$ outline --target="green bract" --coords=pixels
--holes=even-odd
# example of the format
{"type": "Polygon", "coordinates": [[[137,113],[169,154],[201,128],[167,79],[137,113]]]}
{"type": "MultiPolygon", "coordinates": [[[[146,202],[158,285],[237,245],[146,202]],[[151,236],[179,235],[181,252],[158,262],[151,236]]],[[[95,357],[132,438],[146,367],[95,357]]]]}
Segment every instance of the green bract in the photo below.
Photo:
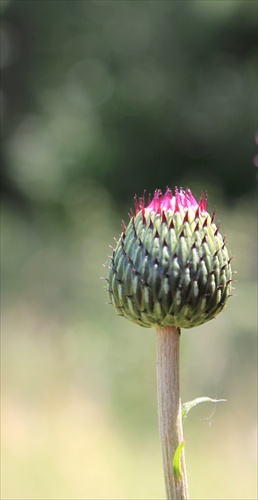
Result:
{"type": "Polygon", "coordinates": [[[108,275],[108,292],[110,299],[118,314],[144,327],[175,325],[180,328],[189,328],[202,324],[216,316],[224,307],[231,290],[232,273],[229,256],[223,239],[214,221],[214,213],[211,217],[206,210],[206,201],[203,197],[198,205],[190,190],[177,192],[174,197],[169,189],[164,196],[157,190],[151,203],[145,208],[142,199],[136,205],[136,215],[131,217],[129,224],[124,228],[111,257],[108,275]]]}

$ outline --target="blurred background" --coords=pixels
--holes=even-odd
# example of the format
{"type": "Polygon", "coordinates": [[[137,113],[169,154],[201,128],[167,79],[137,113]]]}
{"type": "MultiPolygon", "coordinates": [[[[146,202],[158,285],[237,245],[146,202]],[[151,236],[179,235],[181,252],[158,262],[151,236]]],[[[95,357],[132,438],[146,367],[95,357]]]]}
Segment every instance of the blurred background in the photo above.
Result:
{"type": "Polygon", "coordinates": [[[141,328],[117,316],[109,305],[100,276],[105,276],[104,264],[115,236],[119,236],[122,218],[127,222],[134,195],[175,186],[190,187],[197,199],[202,191],[209,193],[209,210],[216,209],[222,233],[227,235],[228,247],[234,256],[233,267],[237,272],[236,296],[230,299],[225,312],[206,325],[182,332],[181,353],[181,390],[183,402],[201,395],[228,399],[216,407],[207,403],[192,410],[185,424],[186,454],[191,499],[256,499],[257,362],[256,311],[256,206],[255,199],[256,59],[257,3],[249,0],[165,1],[51,1],[1,0],[1,55],[2,223],[2,496],[3,500],[116,499],[161,499],[165,497],[158,428],[156,393],[155,330],[141,328]]]}

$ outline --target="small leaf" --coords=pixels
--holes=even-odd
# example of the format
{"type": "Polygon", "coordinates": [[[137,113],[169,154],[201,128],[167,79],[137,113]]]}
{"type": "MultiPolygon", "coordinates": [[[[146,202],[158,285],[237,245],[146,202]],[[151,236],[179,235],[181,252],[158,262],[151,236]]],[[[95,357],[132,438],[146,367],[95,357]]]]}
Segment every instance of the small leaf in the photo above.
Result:
{"type": "Polygon", "coordinates": [[[208,397],[200,397],[188,402],[187,402],[182,405],[182,421],[184,421],[187,416],[189,411],[194,407],[201,403],[206,402],[211,402],[216,403],[226,401],[225,399],[218,399],[220,400],[210,398],[208,397]]]}
{"type": "Polygon", "coordinates": [[[183,448],[185,445],[185,440],[178,445],[178,446],[175,452],[173,460],[173,472],[175,479],[175,481],[179,481],[180,480],[182,476],[181,467],[181,455],[183,448]]]}

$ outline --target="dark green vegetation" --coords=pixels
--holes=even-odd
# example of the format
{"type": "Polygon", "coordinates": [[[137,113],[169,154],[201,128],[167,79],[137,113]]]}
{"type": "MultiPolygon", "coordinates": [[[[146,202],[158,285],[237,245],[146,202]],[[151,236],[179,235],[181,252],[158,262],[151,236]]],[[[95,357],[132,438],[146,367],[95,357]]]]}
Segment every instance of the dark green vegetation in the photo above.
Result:
{"type": "Polygon", "coordinates": [[[256,120],[255,100],[256,82],[255,62],[256,54],[256,3],[251,1],[137,1],[79,1],[9,0],[2,3],[2,45],[3,138],[7,145],[3,149],[3,193],[11,203],[33,210],[35,205],[64,213],[66,204],[83,198],[85,184],[96,182],[107,189],[115,203],[131,203],[132,193],[142,194],[143,188],[152,193],[157,187],[180,185],[192,187],[198,181],[204,189],[211,183],[215,184],[227,199],[235,201],[253,189],[254,169],[252,162],[255,150],[254,139],[256,120]]]}

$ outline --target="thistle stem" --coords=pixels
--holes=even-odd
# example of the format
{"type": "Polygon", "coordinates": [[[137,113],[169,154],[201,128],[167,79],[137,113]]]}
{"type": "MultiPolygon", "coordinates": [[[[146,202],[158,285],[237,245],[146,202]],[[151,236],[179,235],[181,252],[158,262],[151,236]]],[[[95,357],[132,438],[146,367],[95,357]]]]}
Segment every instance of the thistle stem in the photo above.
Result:
{"type": "Polygon", "coordinates": [[[189,498],[184,454],[184,449],[181,455],[181,478],[175,478],[173,471],[173,460],[175,452],[179,444],[183,442],[183,434],[181,412],[181,403],[179,387],[179,357],[180,329],[174,326],[167,326],[169,327],[157,328],[157,381],[158,403],[159,423],[163,462],[167,499],[170,500],[186,500],[189,498]]]}

